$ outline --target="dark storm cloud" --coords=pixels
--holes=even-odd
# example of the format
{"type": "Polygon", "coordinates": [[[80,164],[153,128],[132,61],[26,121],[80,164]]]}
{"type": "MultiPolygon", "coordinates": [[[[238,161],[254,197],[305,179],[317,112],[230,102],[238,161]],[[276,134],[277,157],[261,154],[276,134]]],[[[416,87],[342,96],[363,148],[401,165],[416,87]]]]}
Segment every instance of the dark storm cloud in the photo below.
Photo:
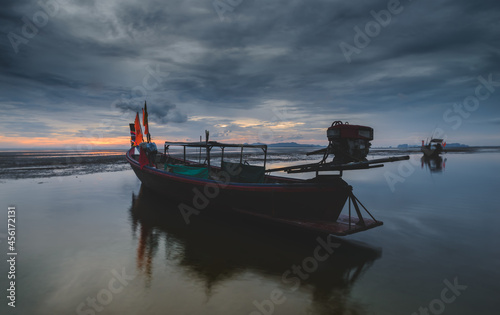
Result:
{"type": "MultiPolygon", "coordinates": [[[[186,106],[227,109],[257,109],[268,100],[283,100],[295,105],[304,117],[318,115],[328,117],[336,113],[357,114],[399,111],[403,114],[417,108],[416,116],[433,111],[439,117],[451,105],[474,93],[478,76],[493,73],[494,80],[500,81],[500,41],[499,30],[500,3],[496,1],[401,1],[398,5],[400,9],[369,43],[347,59],[340,45],[346,43],[355,47],[356,26],[366,33],[365,26],[375,20],[371,12],[387,11],[392,0],[346,2],[321,0],[301,1],[265,0],[243,1],[221,20],[211,1],[178,0],[164,1],[85,1],[76,3],[52,0],[58,5],[58,12],[39,28],[36,35],[19,45],[17,54],[9,39],[9,34],[23,35],[24,16],[30,19],[43,8],[35,1],[7,1],[0,15],[2,38],[0,43],[1,87],[0,101],[22,101],[24,109],[44,106],[47,110],[108,109],[118,99],[119,109],[137,110],[145,98],[149,101],[151,120],[161,124],[188,121],[186,106]],[[161,68],[164,73],[157,81],[147,77],[146,65],[161,68]],[[142,87],[141,101],[133,103],[122,101],[135,97],[136,87],[142,87]]],[[[500,93],[492,93],[475,115],[489,116],[498,114],[498,109],[491,105],[500,99],[500,93]]]]}
{"type": "MultiPolygon", "coordinates": [[[[187,116],[177,110],[177,106],[169,101],[156,101],[154,107],[149,106],[148,111],[148,121],[152,122],[156,122],[160,124],[165,124],[169,122],[182,123],[187,121],[187,116]]],[[[129,102],[118,102],[114,105],[123,111],[129,111],[133,113],[139,113],[142,115],[143,106],[136,105],[139,102],[134,102],[133,104],[129,102]]]]}

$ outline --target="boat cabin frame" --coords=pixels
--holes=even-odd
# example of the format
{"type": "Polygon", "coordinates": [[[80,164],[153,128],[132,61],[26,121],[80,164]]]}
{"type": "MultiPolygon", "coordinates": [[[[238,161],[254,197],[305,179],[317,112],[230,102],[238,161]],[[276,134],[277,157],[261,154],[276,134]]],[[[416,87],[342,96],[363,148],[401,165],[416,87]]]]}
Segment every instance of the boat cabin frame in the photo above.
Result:
{"type": "Polygon", "coordinates": [[[209,171],[211,167],[211,150],[215,147],[219,147],[221,150],[221,168],[224,161],[224,153],[226,148],[241,148],[240,153],[240,164],[244,163],[243,162],[243,158],[244,148],[253,148],[262,149],[264,156],[264,163],[263,167],[266,168],[267,157],[267,153],[268,147],[264,144],[253,145],[249,144],[235,144],[221,143],[216,141],[186,142],[176,142],[166,141],[164,145],[164,155],[167,155],[170,146],[178,146],[183,147],[183,160],[186,164],[187,160],[186,155],[186,148],[190,147],[193,148],[200,148],[200,161],[201,159],[201,149],[205,148],[206,152],[204,164],[206,161],[209,171]]]}

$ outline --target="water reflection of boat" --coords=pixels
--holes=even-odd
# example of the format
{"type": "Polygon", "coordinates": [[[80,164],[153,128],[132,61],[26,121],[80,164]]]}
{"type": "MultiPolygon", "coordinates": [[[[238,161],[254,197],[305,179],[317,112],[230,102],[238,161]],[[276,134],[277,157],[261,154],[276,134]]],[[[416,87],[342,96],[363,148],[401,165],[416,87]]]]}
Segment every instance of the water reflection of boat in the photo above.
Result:
{"type": "MultiPolygon", "coordinates": [[[[293,292],[293,283],[282,281],[283,274],[294,265],[313,255],[313,250],[318,243],[316,239],[291,234],[287,238],[270,235],[270,231],[261,230],[257,231],[245,221],[225,220],[204,217],[192,222],[189,226],[185,225],[181,215],[176,211],[159,211],[177,207],[177,203],[169,203],[143,185],[138,196],[133,196],[130,216],[134,234],[138,240],[137,255],[137,266],[139,274],[145,275],[148,285],[154,281],[154,259],[159,250],[164,249],[167,262],[162,262],[161,266],[167,265],[180,269],[190,282],[203,284],[207,300],[229,281],[240,281],[238,277],[248,273],[257,278],[263,277],[276,282],[276,287],[286,293],[293,292]]],[[[365,312],[361,306],[349,298],[352,287],[359,278],[381,255],[381,250],[338,239],[334,240],[340,244],[326,261],[320,263],[319,268],[309,274],[300,287],[300,294],[308,294],[306,300],[311,300],[312,313],[317,314],[361,314],[365,312]]],[[[245,304],[249,297],[245,295],[245,304]]]]}
{"type": "Polygon", "coordinates": [[[447,159],[446,158],[444,159],[440,156],[429,157],[427,156],[422,156],[421,159],[421,166],[423,169],[425,164],[426,168],[430,170],[430,172],[437,173],[438,173],[442,172],[445,168],[447,159]]]}

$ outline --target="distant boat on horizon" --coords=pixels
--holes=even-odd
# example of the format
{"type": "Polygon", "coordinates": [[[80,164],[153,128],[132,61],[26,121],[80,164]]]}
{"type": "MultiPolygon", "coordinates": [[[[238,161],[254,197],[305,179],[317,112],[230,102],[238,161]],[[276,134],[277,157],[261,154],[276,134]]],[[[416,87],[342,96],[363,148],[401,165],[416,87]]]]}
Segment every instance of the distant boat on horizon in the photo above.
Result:
{"type": "Polygon", "coordinates": [[[430,141],[425,144],[424,145],[424,140],[422,140],[421,153],[422,151],[424,155],[428,157],[436,157],[440,155],[443,151],[444,147],[446,146],[446,142],[443,141],[443,139],[432,138],[430,141]]]}

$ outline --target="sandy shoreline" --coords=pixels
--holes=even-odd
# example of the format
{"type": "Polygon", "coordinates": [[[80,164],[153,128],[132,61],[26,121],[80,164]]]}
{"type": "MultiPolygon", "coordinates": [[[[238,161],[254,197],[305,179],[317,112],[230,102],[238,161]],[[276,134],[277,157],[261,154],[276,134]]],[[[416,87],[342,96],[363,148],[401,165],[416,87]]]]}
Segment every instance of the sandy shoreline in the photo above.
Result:
{"type": "Polygon", "coordinates": [[[124,155],[96,156],[83,155],[81,156],[52,156],[48,157],[40,156],[5,154],[4,152],[0,156],[0,179],[12,179],[33,178],[61,176],[81,175],[102,172],[107,172],[120,171],[129,168],[124,155]]]}

